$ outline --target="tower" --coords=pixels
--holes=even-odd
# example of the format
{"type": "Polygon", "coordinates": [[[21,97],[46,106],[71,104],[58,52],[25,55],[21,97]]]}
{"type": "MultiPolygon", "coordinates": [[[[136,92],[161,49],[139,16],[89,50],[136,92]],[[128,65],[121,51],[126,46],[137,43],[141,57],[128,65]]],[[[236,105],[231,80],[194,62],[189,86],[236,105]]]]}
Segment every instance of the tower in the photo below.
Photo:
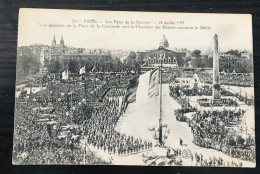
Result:
{"type": "Polygon", "coordinates": [[[220,87],[219,80],[220,82],[219,73],[219,60],[218,43],[218,37],[216,33],[214,37],[213,59],[213,80],[212,95],[212,99],[215,100],[219,100],[221,97],[220,91],[220,87]]]}
{"type": "Polygon", "coordinates": [[[64,46],[64,43],[63,36],[62,34],[60,42],[60,46],[64,46]]]}
{"type": "Polygon", "coordinates": [[[65,50],[65,48],[64,44],[63,35],[61,36],[60,45],[60,50],[61,54],[64,54],[65,50]]]}
{"type": "Polygon", "coordinates": [[[52,43],[52,46],[56,45],[55,33],[54,36],[52,43]]]}

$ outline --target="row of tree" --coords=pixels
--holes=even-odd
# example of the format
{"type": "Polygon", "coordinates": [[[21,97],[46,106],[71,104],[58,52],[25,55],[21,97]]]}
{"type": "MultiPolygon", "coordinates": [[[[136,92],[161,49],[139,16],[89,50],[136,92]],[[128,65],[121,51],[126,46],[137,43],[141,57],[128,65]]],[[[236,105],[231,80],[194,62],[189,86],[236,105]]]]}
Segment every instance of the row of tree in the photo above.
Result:
{"type": "MultiPolygon", "coordinates": [[[[224,53],[229,55],[231,56],[226,57],[220,56],[219,61],[219,67],[220,71],[230,72],[245,73],[252,73],[253,71],[253,60],[251,59],[243,58],[241,57],[241,53],[237,50],[230,50],[224,53]]],[[[201,51],[199,50],[194,50],[191,54],[190,56],[186,57],[187,58],[181,62],[185,62],[184,65],[184,66],[188,66],[188,62],[190,63],[192,67],[197,68],[212,68],[213,66],[213,57],[208,55],[201,55],[201,51]]]]}
{"type": "Polygon", "coordinates": [[[141,63],[136,60],[136,55],[134,52],[130,52],[126,59],[122,61],[118,58],[104,57],[98,57],[86,59],[71,59],[53,58],[44,60],[44,65],[41,65],[40,58],[39,60],[39,55],[35,55],[31,53],[29,54],[24,54],[18,57],[17,61],[17,65],[18,77],[20,79],[27,76],[39,73],[40,67],[46,67],[50,73],[60,74],[63,71],[67,69],[72,73],[79,73],[79,69],[85,66],[87,74],[89,72],[122,72],[133,71],[137,73],[141,73],[141,63]]]}
{"type": "Polygon", "coordinates": [[[44,62],[46,63],[44,63],[50,73],[56,73],[56,74],[60,73],[66,69],[67,69],[72,73],[79,73],[79,69],[85,66],[87,74],[89,72],[120,72],[133,71],[139,73],[140,73],[141,69],[140,63],[138,62],[134,59],[130,61],[120,61],[118,58],[114,59],[110,58],[106,59],[101,58],[89,59],[78,59],[80,60],[72,59],[66,59],[62,60],[58,58],[53,58],[49,60],[46,59],[44,62]]]}
{"type": "MultiPolygon", "coordinates": [[[[50,73],[60,73],[66,69],[73,73],[78,73],[80,68],[84,66],[86,67],[86,72],[120,72],[133,71],[139,73],[141,72],[141,60],[137,60],[135,52],[131,51],[126,58],[122,61],[118,58],[113,58],[109,57],[103,58],[104,57],[85,59],[81,59],[77,60],[73,59],[69,59],[53,58],[44,60],[44,65],[50,73]]],[[[253,70],[253,61],[250,59],[241,59],[240,54],[237,50],[231,50],[225,53],[233,54],[236,57],[232,59],[224,58],[220,58],[220,71],[230,72],[251,73],[253,70]]],[[[18,78],[38,73],[41,66],[39,55],[29,54],[24,54],[18,58],[17,68],[18,72],[18,78]]],[[[213,58],[208,56],[202,56],[200,50],[194,50],[190,56],[184,57],[178,57],[177,60],[179,66],[188,66],[188,62],[193,68],[204,68],[213,66],[213,58]]]]}

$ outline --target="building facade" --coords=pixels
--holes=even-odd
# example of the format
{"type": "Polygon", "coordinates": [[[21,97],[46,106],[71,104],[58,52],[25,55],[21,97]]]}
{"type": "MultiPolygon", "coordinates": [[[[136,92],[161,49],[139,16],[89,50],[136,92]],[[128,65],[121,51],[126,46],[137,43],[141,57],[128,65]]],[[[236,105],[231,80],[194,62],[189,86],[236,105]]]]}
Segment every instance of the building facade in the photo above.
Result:
{"type": "Polygon", "coordinates": [[[55,34],[49,51],[50,55],[50,58],[58,58],[62,60],[69,59],[86,59],[105,58],[111,58],[111,53],[107,50],[96,49],[92,50],[87,50],[84,48],[78,48],[70,47],[66,46],[62,35],[61,37],[60,44],[58,44],[56,43],[55,34]]]}
{"type": "Polygon", "coordinates": [[[160,42],[159,47],[158,49],[146,51],[144,52],[137,52],[137,58],[138,60],[142,60],[143,64],[143,66],[152,67],[156,67],[161,65],[164,67],[177,67],[178,65],[178,59],[185,57],[186,57],[186,52],[184,51],[178,51],[170,49],[169,50],[169,45],[168,41],[165,36],[164,34],[163,37],[160,42]]]}

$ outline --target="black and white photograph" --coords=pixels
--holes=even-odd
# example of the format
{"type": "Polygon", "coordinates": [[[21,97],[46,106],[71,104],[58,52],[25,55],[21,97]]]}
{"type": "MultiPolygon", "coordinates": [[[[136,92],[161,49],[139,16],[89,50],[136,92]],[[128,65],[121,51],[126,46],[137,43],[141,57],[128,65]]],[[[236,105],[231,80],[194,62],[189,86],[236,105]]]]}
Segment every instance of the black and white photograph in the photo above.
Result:
{"type": "Polygon", "coordinates": [[[98,11],[94,10],[66,10],[22,8],[19,12],[17,51],[13,146],[12,163],[16,165],[107,165],[164,166],[221,167],[233,167],[252,168],[256,167],[254,77],[253,54],[252,19],[251,14],[183,13],[159,12],[98,11]]]}

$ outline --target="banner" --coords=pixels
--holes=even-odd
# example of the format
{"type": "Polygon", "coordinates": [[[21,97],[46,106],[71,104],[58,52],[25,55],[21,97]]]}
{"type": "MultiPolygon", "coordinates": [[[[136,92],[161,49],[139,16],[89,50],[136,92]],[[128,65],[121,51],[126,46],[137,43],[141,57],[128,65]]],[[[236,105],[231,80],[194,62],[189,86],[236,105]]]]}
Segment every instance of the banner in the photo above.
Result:
{"type": "Polygon", "coordinates": [[[154,69],[156,70],[153,70],[150,74],[149,84],[148,95],[150,98],[154,96],[158,96],[159,94],[159,69],[154,69]]]}
{"type": "Polygon", "coordinates": [[[69,78],[69,74],[68,70],[66,70],[62,72],[62,80],[68,80],[69,78]]]}
{"type": "Polygon", "coordinates": [[[95,72],[96,70],[96,64],[95,64],[92,69],[92,72],[95,72]]]}
{"type": "Polygon", "coordinates": [[[85,66],[83,67],[79,70],[79,75],[84,74],[86,73],[85,68],[85,66]]]}

